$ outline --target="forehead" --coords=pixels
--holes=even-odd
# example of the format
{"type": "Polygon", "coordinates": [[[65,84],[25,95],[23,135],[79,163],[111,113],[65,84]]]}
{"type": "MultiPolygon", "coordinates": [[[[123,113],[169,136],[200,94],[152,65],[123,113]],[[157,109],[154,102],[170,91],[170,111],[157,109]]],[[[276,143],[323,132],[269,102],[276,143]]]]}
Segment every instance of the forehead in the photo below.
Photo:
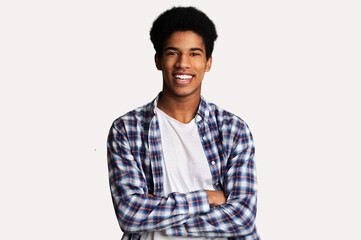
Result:
{"type": "Polygon", "coordinates": [[[176,31],[169,36],[165,42],[163,48],[173,47],[176,48],[183,49],[198,48],[205,49],[205,45],[202,37],[192,31],[176,31]]]}

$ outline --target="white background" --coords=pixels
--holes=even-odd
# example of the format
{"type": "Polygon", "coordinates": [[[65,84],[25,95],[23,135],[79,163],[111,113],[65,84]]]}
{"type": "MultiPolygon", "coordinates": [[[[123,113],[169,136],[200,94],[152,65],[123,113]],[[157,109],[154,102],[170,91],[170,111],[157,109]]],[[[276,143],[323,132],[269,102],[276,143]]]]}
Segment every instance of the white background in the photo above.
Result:
{"type": "Polygon", "coordinates": [[[161,73],[156,70],[153,61],[154,50],[149,39],[149,31],[153,20],[163,11],[174,5],[194,5],[207,13],[217,26],[219,38],[216,42],[212,70],[204,77],[203,94],[207,99],[240,116],[250,125],[256,142],[256,157],[259,185],[259,196],[257,224],[262,239],[276,240],[319,239],[361,239],[360,153],[361,119],[360,109],[361,51],[361,9],[359,1],[323,1],[319,0],[287,1],[98,1],[73,0],[53,1],[8,1],[0,2],[0,94],[1,114],[0,135],[1,141],[0,164],[0,239],[98,239],[117,240],[122,235],[115,218],[108,185],[106,155],[106,138],[112,121],[124,113],[152,100],[161,89],[161,73]]]}

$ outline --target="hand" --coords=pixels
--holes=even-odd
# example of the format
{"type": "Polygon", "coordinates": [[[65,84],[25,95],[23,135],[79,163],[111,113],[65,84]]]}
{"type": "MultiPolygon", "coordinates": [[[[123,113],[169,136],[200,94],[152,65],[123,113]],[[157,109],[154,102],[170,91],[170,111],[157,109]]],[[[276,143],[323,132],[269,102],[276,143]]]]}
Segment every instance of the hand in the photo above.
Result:
{"type": "Polygon", "coordinates": [[[226,199],[223,191],[221,190],[205,190],[208,196],[208,200],[211,207],[212,207],[223,204],[226,202],[226,199]]]}

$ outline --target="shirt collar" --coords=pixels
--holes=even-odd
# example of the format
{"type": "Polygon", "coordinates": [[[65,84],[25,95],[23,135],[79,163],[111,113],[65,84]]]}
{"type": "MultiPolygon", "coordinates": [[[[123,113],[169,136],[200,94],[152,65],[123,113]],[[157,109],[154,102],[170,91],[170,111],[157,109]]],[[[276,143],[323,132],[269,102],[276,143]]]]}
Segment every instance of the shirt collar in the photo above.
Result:
{"type": "Polygon", "coordinates": [[[201,96],[200,102],[196,116],[196,121],[197,123],[203,120],[204,121],[208,121],[210,116],[210,107],[207,101],[201,96]]]}
{"type": "MultiPolygon", "coordinates": [[[[210,107],[207,101],[201,96],[200,103],[199,102],[198,110],[195,117],[196,123],[197,123],[203,120],[204,121],[208,121],[208,120],[210,116],[210,107]]],[[[154,100],[153,100],[151,104],[151,109],[154,116],[156,114],[156,110],[155,110],[159,99],[162,93],[160,92],[154,100]]]]}

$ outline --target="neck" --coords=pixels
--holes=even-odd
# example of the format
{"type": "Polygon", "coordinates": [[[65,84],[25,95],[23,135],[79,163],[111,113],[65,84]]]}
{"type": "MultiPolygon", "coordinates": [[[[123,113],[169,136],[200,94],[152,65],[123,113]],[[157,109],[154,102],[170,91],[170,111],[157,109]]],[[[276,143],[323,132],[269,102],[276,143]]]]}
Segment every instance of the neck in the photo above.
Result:
{"type": "Polygon", "coordinates": [[[158,102],[157,107],[167,114],[169,116],[183,123],[189,123],[195,116],[197,112],[200,100],[200,95],[199,95],[195,97],[176,97],[176,98],[173,96],[171,97],[166,94],[162,93],[158,102]]]}

